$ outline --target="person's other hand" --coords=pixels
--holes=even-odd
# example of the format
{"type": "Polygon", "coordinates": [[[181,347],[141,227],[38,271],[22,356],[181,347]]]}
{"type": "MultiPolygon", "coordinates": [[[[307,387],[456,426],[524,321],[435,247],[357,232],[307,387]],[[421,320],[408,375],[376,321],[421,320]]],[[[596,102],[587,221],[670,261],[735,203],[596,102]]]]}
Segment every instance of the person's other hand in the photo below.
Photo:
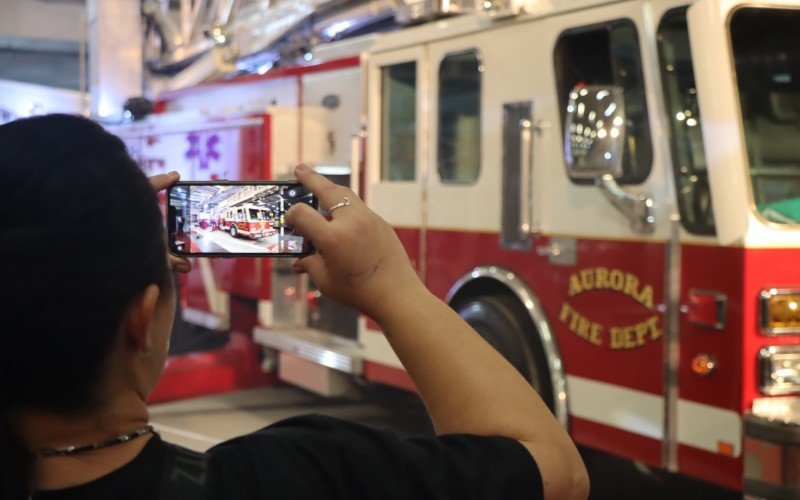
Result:
{"type": "MultiPolygon", "coordinates": [[[[178,172],[173,171],[169,173],[156,175],[149,177],[150,182],[156,192],[159,192],[167,188],[179,180],[180,176],[178,172]]],[[[191,269],[191,264],[188,259],[176,256],[168,252],[168,260],[171,270],[187,274],[191,269]]]]}
{"type": "Polygon", "coordinates": [[[295,169],[296,178],[317,197],[321,206],[328,209],[347,198],[352,203],[332,211],[330,222],[308,204],[296,204],[288,212],[287,221],[316,246],[317,253],[297,260],[292,267],[296,273],[308,273],[322,293],[342,303],[358,309],[378,320],[383,310],[402,304],[404,298],[425,288],[417,276],[399,239],[390,225],[372,211],[348,188],[334,184],[305,165],[298,165],[295,169]]]}

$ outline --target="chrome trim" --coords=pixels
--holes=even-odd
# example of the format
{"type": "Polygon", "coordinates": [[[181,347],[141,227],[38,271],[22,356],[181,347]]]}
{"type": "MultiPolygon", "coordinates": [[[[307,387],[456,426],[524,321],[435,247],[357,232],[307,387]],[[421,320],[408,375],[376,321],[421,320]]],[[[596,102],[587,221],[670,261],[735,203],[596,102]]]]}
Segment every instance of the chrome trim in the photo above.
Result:
{"type": "Polygon", "coordinates": [[[752,415],[773,422],[800,425],[800,397],[794,396],[780,396],[778,397],[763,397],[754,399],[752,407],[752,415]]]}
{"type": "Polygon", "coordinates": [[[363,193],[360,193],[361,166],[363,163],[363,157],[366,151],[365,147],[367,136],[366,128],[362,125],[351,137],[350,179],[350,189],[359,196],[363,196],[363,193]]]}
{"type": "Polygon", "coordinates": [[[800,295],[800,289],[794,288],[771,288],[760,291],[759,300],[760,305],[759,310],[759,322],[760,330],[764,335],[773,337],[788,334],[793,334],[800,333],[800,328],[782,327],[776,328],[772,328],[769,323],[769,302],[772,297],[782,295],[796,294],[800,295]]]}
{"type": "Polygon", "coordinates": [[[602,175],[595,180],[595,185],[599,187],[606,199],[619,211],[629,219],[631,230],[637,233],[644,234],[652,234],[655,230],[655,217],[653,213],[654,203],[651,197],[644,194],[632,194],[618,184],[611,173],[607,173],[602,175]]]}
{"type": "Polygon", "coordinates": [[[537,255],[542,256],[547,256],[550,264],[564,266],[574,266],[577,261],[577,242],[575,238],[567,237],[550,237],[548,246],[539,246],[535,248],[537,255]]]}
{"type": "Polygon", "coordinates": [[[532,225],[532,191],[531,186],[532,178],[532,123],[530,119],[523,119],[519,121],[520,131],[520,194],[520,225],[518,229],[521,234],[525,235],[530,234],[532,225]]]}
{"type": "Polygon", "coordinates": [[[784,354],[797,354],[800,358],[800,345],[787,345],[783,346],[769,346],[762,348],[759,352],[759,362],[760,366],[758,367],[760,374],[759,388],[763,394],[772,395],[781,395],[796,394],[800,393],[800,383],[794,387],[771,387],[769,381],[773,372],[771,365],[772,360],[775,355],[784,354]]]}
{"type": "Polygon", "coordinates": [[[662,458],[664,467],[671,472],[679,472],[678,455],[678,419],[680,352],[680,303],[681,281],[680,217],[673,204],[670,219],[670,237],[665,248],[665,297],[663,363],[664,405],[664,445],[662,449],[662,458]]]}
{"type": "Polygon", "coordinates": [[[228,318],[221,317],[207,311],[189,307],[183,307],[181,310],[181,316],[184,321],[191,324],[200,326],[215,331],[227,331],[229,328],[229,322],[228,318]]]}
{"type": "MultiPolygon", "coordinates": [[[[428,110],[430,109],[430,74],[428,70],[430,62],[430,44],[424,44],[421,55],[414,59],[417,64],[416,75],[418,87],[416,91],[415,102],[417,117],[416,127],[417,155],[415,159],[415,170],[418,174],[421,185],[421,202],[419,248],[419,259],[417,271],[422,282],[427,284],[429,212],[430,208],[429,192],[431,184],[431,167],[429,155],[431,149],[430,126],[431,121],[428,110]]],[[[376,138],[380,149],[382,146],[380,139],[376,138]]],[[[381,104],[383,101],[383,94],[381,94],[381,104]]]]}
{"type": "Polygon", "coordinates": [[[254,340],[263,345],[333,369],[355,375],[363,374],[363,358],[360,346],[354,341],[309,328],[289,328],[285,329],[256,327],[253,331],[254,340]]]}
{"type": "Polygon", "coordinates": [[[527,310],[535,326],[547,358],[547,366],[551,381],[554,400],[554,412],[557,419],[566,430],[568,426],[568,408],[566,376],[560,351],[552,328],[538,297],[517,274],[507,269],[497,266],[478,266],[455,282],[446,295],[445,302],[449,304],[453,298],[463,286],[476,279],[484,278],[493,279],[501,283],[514,293],[527,310]]]}

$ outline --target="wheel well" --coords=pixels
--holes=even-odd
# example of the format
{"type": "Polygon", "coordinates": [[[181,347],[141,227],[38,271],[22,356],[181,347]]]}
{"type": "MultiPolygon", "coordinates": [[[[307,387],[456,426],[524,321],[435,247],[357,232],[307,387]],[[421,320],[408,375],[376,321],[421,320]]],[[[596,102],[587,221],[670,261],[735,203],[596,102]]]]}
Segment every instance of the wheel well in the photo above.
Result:
{"type": "Polygon", "coordinates": [[[541,396],[550,409],[555,413],[555,397],[553,393],[553,385],[548,369],[549,364],[545,354],[539,331],[529,313],[520,299],[511,289],[501,282],[492,278],[481,277],[472,280],[462,286],[450,299],[449,304],[451,308],[458,310],[459,306],[469,301],[482,297],[499,295],[511,298],[516,305],[515,312],[521,320],[525,322],[526,330],[532,334],[526,336],[526,341],[530,342],[539,376],[543,378],[541,382],[541,396]]]}
{"type": "Polygon", "coordinates": [[[450,300],[449,305],[454,308],[458,305],[466,301],[480,296],[491,295],[508,295],[516,298],[516,295],[507,287],[497,280],[489,278],[478,278],[469,282],[459,289],[455,295],[450,300]]]}

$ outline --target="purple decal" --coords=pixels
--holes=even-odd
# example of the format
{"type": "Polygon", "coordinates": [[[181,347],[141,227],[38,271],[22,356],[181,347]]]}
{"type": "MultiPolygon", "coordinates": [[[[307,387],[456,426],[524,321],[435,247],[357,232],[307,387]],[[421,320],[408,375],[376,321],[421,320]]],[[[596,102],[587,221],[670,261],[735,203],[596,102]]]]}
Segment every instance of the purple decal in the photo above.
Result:
{"type": "Polygon", "coordinates": [[[207,170],[211,161],[219,161],[220,155],[216,148],[220,140],[218,134],[211,134],[205,141],[205,148],[202,147],[201,138],[199,134],[192,132],[187,137],[189,144],[189,148],[185,154],[185,158],[190,160],[197,158],[200,170],[207,170]]]}

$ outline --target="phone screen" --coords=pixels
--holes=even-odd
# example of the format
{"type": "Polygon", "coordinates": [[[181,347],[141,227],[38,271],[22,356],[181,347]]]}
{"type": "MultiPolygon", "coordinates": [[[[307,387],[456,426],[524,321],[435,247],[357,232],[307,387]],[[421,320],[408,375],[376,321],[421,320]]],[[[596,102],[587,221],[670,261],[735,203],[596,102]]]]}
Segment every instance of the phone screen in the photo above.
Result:
{"type": "Polygon", "coordinates": [[[313,252],[311,243],[286,222],[286,214],[293,204],[306,203],[317,210],[317,199],[301,184],[294,182],[178,182],[168,190],[167,213],[167,224],[169,248],[172,253],[180,255],[203,256],[249,256],[260,257],[304,255],[313,252]]]}

